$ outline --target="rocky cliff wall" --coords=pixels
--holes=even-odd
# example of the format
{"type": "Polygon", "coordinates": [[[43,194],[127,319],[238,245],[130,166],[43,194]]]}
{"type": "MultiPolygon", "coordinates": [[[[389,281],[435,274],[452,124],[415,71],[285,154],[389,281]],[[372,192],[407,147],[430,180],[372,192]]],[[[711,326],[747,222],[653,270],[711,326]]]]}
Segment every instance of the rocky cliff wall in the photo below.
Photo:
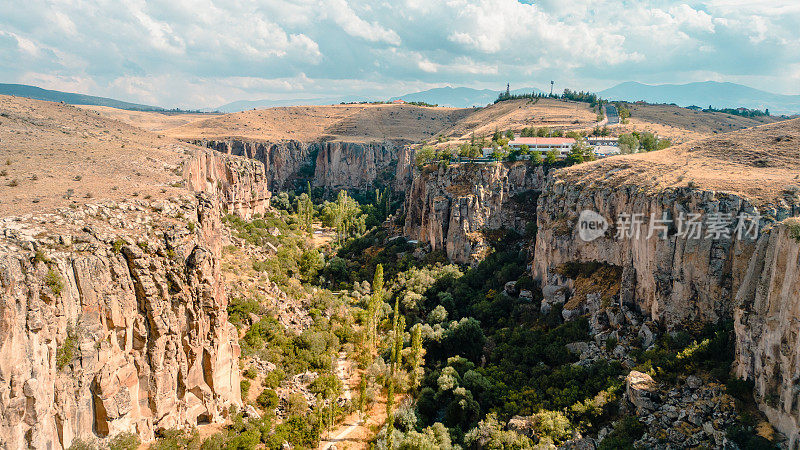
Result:
{"type": "Polygon", "coordinates": [[[736,295],[736,308],[734,312],[736,341],[736,357],[734,365],[736,375],[755,382],[754,397],[773,425],[790,439],[789,448],[793,448],[800,443],[800,391],[797,386],[800,381],[800,241],[796,234],[800,223],[794,220],[794,232],[787,222],[777,226],[767,235],[760,239],[736,295]]]}
{"type": "Polygon", "coordinates": [[[364,191],[372,188],[373,184],[392,185],[395,177],[394,168],[403,145],[389,141],[372,143],[361,143],[334,141],[305,143],[298,141],[261,142],[231,139],[215,141],[211,140],[197,141],[195,143],[224,153],[247,157],[262,162],[265,168],[267,183],[270,190],[277,191],[295,188],[298,181],[307,180],[312,182],[314,186],[330,190],[338,190],[343,189],[364,191]]]}
{"type": "Polygon", "coordinates": [[[444,250],[448,258],[458,263],[475,263],[484,257],[488,249],[483,232],[502,228],[511,229],[523,234],[527,223],[534,220],[536,190],[541,188],[544,183],[544,173],[542,167],[523,162],[488,164],[453,164],[432,169],[426,168],[414,178],[406,195],[405,211],[406,217],[403,234],[409,238],[430,244],[433,250],[444,250]]]}
{"type": "Polygon", "coordinates": [[[676,219],[683,215],[699,213],[704,219],[714,213],[731,214],[734,218],[741,213],[756,214],[756,210],[750,203],[739,197],[685,188],[667,190],[657,194],[643,192],[634,187],[611,187],[587,188],[564,182],[556,177],[550,180],[538,202],[537,215],[537,234],[532,276],[542,283],[543,293],[558,292],[565,283],[557,269],[567,262],[602,262],[622,267],[622,301],[635,305],[643,312],[671,327],[688,321],[713,322],[722,317],[730,317],[733,311],[733,298],[743,278],[756,245],[752,239],[736,239],[732,236],[719,239],[706,238],[706,228],[702,229],[698,240],[691,234],[680,236],[674,220],[664,240],[656,234],[648,239],[650,217],[676,219]],[[578,219],[581,211],[595,211],[608,222],[608,232],[596,239],[587,242],[578,235],[578,219]],[[617,238],[616,234],[623,228],[629,232],[632,228],[617,223],[620,214],[639,214],[643,221],[640,236],[617,238]]]}
{"type": "Polygon", "coordinates": [[[600,262],[621,268],[620,301],[640,311],[670,329],[699,327],[722,319],[735,318],[736,354],[734,368],[737,375],[755,382],[755,399],[774,426],[789,437],[793,446],[800,434],[800,393],[797,388],[800,370],[800,245],[787,224],[797,219],[782,219],[799,214],[797,207],[783,204],[781,208],[756,207],[746,199],[733,195],[688,188],[667,189],[654,193],[627,186],[578,185],[560,180],[557,174],[548,182],[539,198],[537,212],[537,234],[532,276],[541,282],[545,303],[562,302],[573,294],[574,281],[563,276],[565,264],[577,262],[600,262]],[[735,228],[736,221],[728,222],[727,235],[709,236],[708,218],[716,213],[757,215],[762,218],[757,233],[738,237],[735,228]],[[674,219],[693,213],[701,213],[703,226],[700,236],[681,235],[676,222],[666,227],[666,240],[657,234],[647,239],[652,217],[674,219]],[[592,240],[583,239],[578,231],[580,213],[587,210],[596,212],[608,221],[608,228],[603,235],[592,240]],[[643,221],[640,236],[617,238],[616,234],[631,227],[618,221],[620,214],[640,214],[643,221]]]}
{"type": "Polygon", "coordinates": [[[298,141],[270,142],[264,142],[235,139],[211,140],[193,141],[194,144],[213,149],[224,154],[241,156],[258,161],[263,164],[267,183],[267,188],[271,191],[285,190],[293,187],[292,181],[297,178],[302,169],[313,171],[313,161],[312,154],[314,147],[298,141]]]}
{"type": "Polygon", "coordinates": [[[391,169],[397,164],[398,150],[403,147],[390,142],[364,144],[360,143],[336,142],[326,142],[315,145],[316,159],[314,180],[313,185],[330,190],[351,189],[364,191],[372,188],[376,182],[380,185],[393,185],[395,173],[391,169]]]}
{"type": "Polygon", "coordinates": [[[396,171],[395,169],[394,187],[395,192],[401,192],[406,193],[410,188],[412,182],[414,171],[414,150],[409,146],[407,145],[402,147],[398,153],[396,171]]]}
{"type": "Polygon", "coordinates": [[[95,203],[61,209],[53,213],[0,219],[0,436],[1,448],[67,449],[77,439],[104,439],[121,432],[135,432],[145,441],[151,440],[157,430],[223,420],[233,405],[240,404],[237,331],[227,320],[227,299],[221,275],[221,214],[226,211],[249,214],[266,208],[266,192],[261,164],[202,151],[185,167],[188,185],[199,192],[169,199],[95,203]]]}
{"type": "Polygon", "coordinates": [[[219,201],[223,213],[237,215],[249,220],[254,214],[263,214],[269,206],[269,200],[272,192],[268,189],[264,167],[261,163],[245,158],[230,158],[211,151],[198,152],[184,167],[184,175],[189,189],[195,192],[206,192],[219,201]]]}

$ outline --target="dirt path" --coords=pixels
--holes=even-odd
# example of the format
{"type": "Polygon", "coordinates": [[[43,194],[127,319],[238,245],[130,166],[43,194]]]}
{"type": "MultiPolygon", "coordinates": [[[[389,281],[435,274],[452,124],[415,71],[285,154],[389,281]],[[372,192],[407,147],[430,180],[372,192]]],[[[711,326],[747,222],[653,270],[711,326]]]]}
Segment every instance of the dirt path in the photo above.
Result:
{"type": "MultiPolygon", "coordinates": [[[[385,393],[381,392],[365,414],[365,420],[361,420],[357,411],[350,414],[335,428],[331,432],[326,434],[324,439],[321,440],[317,450],[326,450],[334,448],[339,450],[348,449],[369,449],[369,444],[377,431],[384,423],[386,419],[386,400],[385,393]]],[[[336,374],[344,384],[343,396],[349,400],[354,397],[352,393],[353,389],[357,389],[360,379],[360,374],[354,368],[353,362],[346,358],[346,354],[342,352],[337,360],[336,374]]]]}

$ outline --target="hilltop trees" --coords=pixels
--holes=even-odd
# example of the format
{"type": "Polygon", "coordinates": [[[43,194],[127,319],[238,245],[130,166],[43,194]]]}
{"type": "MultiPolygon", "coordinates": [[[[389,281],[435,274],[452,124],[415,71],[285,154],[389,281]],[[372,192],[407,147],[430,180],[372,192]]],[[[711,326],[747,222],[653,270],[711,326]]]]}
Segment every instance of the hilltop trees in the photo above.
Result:
{"type": "Polygon", "coordinates": [[[431,146],[424,146],[415,152],[415,162],[418,168],[421,169],[426,165],[434,161],[436,154],[435,149],[431,146]]]}
{"type": "Polygon", "coordinates": [[[587,145],[586,141],[580,137],[573,145],[567,157],[567,162],[571,165],[578,164],[587,161],[592,161],[596,159],[593,148],[587,145]]]}
{"type": "Polygon", "coordinates": [[[654,134],[649,132],[638,132],[634,131],[634,132],[624,134],[619,137],[618,142],[621,154],[627,154],[636,153],[641,151],[648,152],[667,148],[671,145],[671,141],[667,139],[661,138],[654,134]]]}

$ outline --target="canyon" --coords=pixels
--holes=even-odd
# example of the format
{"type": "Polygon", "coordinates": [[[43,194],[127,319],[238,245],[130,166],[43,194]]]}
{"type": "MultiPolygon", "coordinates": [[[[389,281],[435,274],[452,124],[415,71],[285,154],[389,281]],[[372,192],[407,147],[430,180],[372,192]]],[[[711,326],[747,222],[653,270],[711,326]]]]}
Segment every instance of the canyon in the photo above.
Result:
{"type": "MultiPolygon", "coordinates": [[[[524,272],[541,290],[543,309],[561,304],[564,321],[588,314],[594,326],[612,308],[635,336],[644,336],[732,320],[735,340],[734,374],[753,383],[756,404],[792,446],[800,440],[797,381],[800,376],[800,304],[800,191],[797,186],[800,119],[696,140],[660,152],[617,157],[570,167],[538,165],[523,161],[480,164],[456,163],[415,167],[413,141],[436,134],[426,129],[414,135],[391,131],[379,139],[352,132],[369,118],[347,116],[309,136],[266,136],[231,133],[196,133],[196,128],[213,129],[214,123],[183,125],[165,137],[67,106],[15,99],[4,101],[3,141],[20,150],[11,166],[21,174],[46,165],[47,151],[56,154],[61,170],[35,169],[55,188],[36,190],[40,180],[27,177],[28,193],[4,188],[0,265],[0,445],[11,448],[68,448],[76,439],[132,432],[150,442],[159,431],[227,420],[241,406],[238,334],[227,315],[228,295],[221,271],[221,251],[228,241],[221,217],[231,215],[247,220],[266,214],[272,194],[311,184],[329,194],[344,189],[364,192],[387,186],[404,195],[402,236],[456,263],[475,266],[490,254],[497,234],[513,232],[523,240],[529,263],[524,272]],[[672,225],[650,239],[617,239],[619,214],[639,214],[649,226],[651,217],[672,219],[693,213],[761,216],[754,234],[739,240],[730,224],[727,237],[685,236],[672,225]],[[613,303],[603,303],[606,285],[588,286],[564,268],[574,264],[600,266],[615,277],[613,303]],[[609,228],[594,240],[584,240],[578,231],[582,211],[591,210],[606,219],[609,228]],[[85,149],[98,167],[108,163],[111,172],[77,174],[85,159],[66,152],[65,138],[71,148],[85,149]],[[38,137],[39,161],[23,158],[32,134],[38,137]],[[125,159],[145,155],[135,167],[125,166],[125,159]],[[128,174],[102,184],[114,171],[128,174]],[[78,200],[68,190],[87,189],[78,200]]],[[[426,120],[455,127],[463,112],[437,112],[426,120]]],[[[389,122],[397,111],[385,108],[378,114],[389,122]]],[[[415,122],[419,111],[402,109],[415,122]]],[[[701,391],[709,396],[718,395],[716,388],[701,391]]]]}
{"type": "MultiPolygon", "coordinates": [[[[77,438],[101,438],[131,431],[147,442],[153,439],[156,431],[224,420],[240,404],[238,334],[226,317],[227,298],[219,263],[223,241],[221,218],[224,213],[250,217],[267,209],[269,197],[263,165],[254,161],[228,156],[202,148],[177,145],[180,150],[166,154],[180,170],[183,188],[163,188],[147,198],[85,200],[79,203],[61,199],[62,206],[43,211],[2,217],[0,252],[0,446],[6,448],[68,448],[77,438]]],[[[44,128],[77,113],[74,108],[16,99],[2,105],[13,121],[3,129],[5,142],[15,139],[13,127],[31,130],[24,108],[36,110],[40,121],[32,126],[44,128]]],[[[81,123],[100,129],[123,129],[116,123],[85,117],[81,123]]],[[[40,146],[61,134],[38,131],[40,146]]],[[[51,178],[51,184],[69,183],[73,175],[62,171],[61,178],[51,178]]],[[[149,163],[157,167],[158,152],[148,152],[149,163]]],[[[94,156],[104,159],[103,146],[96,146],[94,156]]],[[[116,135],[136,141],[136,133],[116,135]]],[[[131,191],[131,186],[120,183],[119,189],[131,191]]]]}
{"type": "Polygon", "coordinates": [[[564,318],[602,311],[592,300],[604,294],[601,287],[580,287],[564,268],[577,264],[598,264],[618,270],[619,305],[638,311],[668,331],[689,328],[700,329],[703,325],[733,319],[737,354],[732,370],[741,378],[755,382],[755,401],[776,428],[787,436],[790,448],[800,437],[797,391],[799,338],[797,301],[800,295],[800,191],[797,184],[800,134],[800,121],[795,120],[779,125],[768,125],[690,143],[652,154],[625,156],[547,172],[522,162],[481,165],[459,164],[422,169],[414,178],[406,199],[404,234],[445,253],[453,261],[473,264],[484,255],[486,234],[499,230],[520,232],[535,223],[536,235],[530,254],[530,274],[543,291],[543,306],[564,305],[564,318]],[[729,220],[722,235],[679,233],[677,219],[692,213],[733,218],[759,216],[754,233],[737,236],[736,220],[729,220]],[[580,213],[589,210],[601,215],[609,226],[597,239],[585,240],[579,236],[580,213]],[[615,236],[623,226],[618,217],[625,214],[642,217],[642,236],[615,236]],[[670,219],[662,234],[647,237],[647,225],[655,225],[653,217],[670,219]],[[525,192],[533,193],[521,205],[516,196],[525,192]]]}

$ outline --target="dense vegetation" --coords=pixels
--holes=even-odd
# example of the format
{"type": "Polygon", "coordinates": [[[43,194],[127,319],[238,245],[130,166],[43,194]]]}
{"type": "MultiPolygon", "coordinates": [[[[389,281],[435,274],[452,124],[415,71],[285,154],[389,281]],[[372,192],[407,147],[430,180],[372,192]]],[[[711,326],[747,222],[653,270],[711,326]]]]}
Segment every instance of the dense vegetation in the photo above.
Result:
{"type": "MultiPolygon", "coordinates": [[[[381,225],[398,207],[387,190],[364,196],[368,204],[342,190],[334,200],[312,199],[305,193],[276,195],[276,210],[249,222],[230,216],[224,219],[235,237],[252,246],[276,249],[268,259],[253,258],[253,271],[267,274],[285,293],[307,302],[311,323],[300,331],[287,330],[265,300],[257,295],[232,297],[228,309],[229,319],[240,330],[243,368],[242,393],[262,414],[260,419],[234,414],[232,423],[222,432],[202,441],[195,432],[166,430],[154,448],[250,449],[259,447],[280,448],[286,442],[298,448],[313,448],[335,423],[349,413],[374,414],[376,402],[384,398],[386,423],[372,440],[378,449],[479,448],[525,448],[561,444],[578,434],[595,434],[606,426],[610,431],[600,448],[629,448],[645,433],[645,424],[619,410],[627,369],[615,358],[580,361],[568,344],[592,340],[589,318],[582,317],[565,322],[559,304],[544,313],[538,308],[542,295],[525,269],[535,228],[525,236],[502,230],[488,237],[494,250],[474,268],[449,264],[441,252],[426,252],[402,238],[392,238],[381,225]],[[334,372],[336,356],[342,350],[357,364],[360,381],[352,401],[342,406],[336,400],[344,388],[334,372]],[[307,387],[317,401],[309,402],[301,394],[282,398],[277,393],[288,379],[311,371],[318,375],[307,387]],[[309,238],[316,224],[323,224],[337,234],[329,247],[315,248],[309,238]],[[507,429],[506,422],[521,415],[531,424],[537,440],[507,429]],[[274,369],[263,373],[253,361],[262,360],[275,365],[274,369]],[[513,290],[530,292],[528,296],[508,295],[506,285],[515,281],[513,290]]],[[[734,346],[730,322],[700,330],[661,334],[650,348],[635,347],[629,356],[638,370],[651,374],[660,382],[671,383],[693,373],[726,385],[745,411],[753,404],[748,385],[729,376],[734,346]]],[[[728,431],[729,438],[745,449],[766,444],[754,433],[755,421],[744,413],[741,426],[728,431]]],[[[596,270],[596,266],[563,269],[581,272],[596,270]]],[[[617,341],[607,339],[605,349],[613,349],[617,341]]]]}

